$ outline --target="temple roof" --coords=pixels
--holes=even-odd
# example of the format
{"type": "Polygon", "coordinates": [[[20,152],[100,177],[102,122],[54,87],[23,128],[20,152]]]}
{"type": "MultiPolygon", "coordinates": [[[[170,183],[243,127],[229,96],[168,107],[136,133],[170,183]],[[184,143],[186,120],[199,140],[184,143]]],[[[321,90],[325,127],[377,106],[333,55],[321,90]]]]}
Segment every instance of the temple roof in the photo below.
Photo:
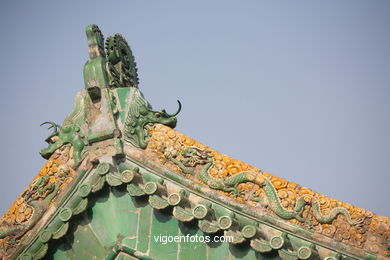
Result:
{"type": "MultiPolygon", "coordinates": [[[[95,209],[97,200],[102,197],[105,189],[112,193],[124,190],[132,198],[138,198],[157,211],[163,211],[182,223],[196,223],[197,228],[205,234],[223,233],[234,238],[231,244],[246,246],[266,259],[272,253],[283,259],[384,259],[390,256],[390,219],[326,196],[292,182],[283,179],[214,150],[174,130],[181,107],[178,101],[178,112],[154,111],[139,89],[136,64],[132,52],[125,39],[119,33],[104,40],[102,33],[96,25],[91,25],[86,28],[90,59],[84,67],[85,88],[76,95],[74,106],[62,125],[51,122],[45,122],[53,131],[46,140],[48,147],[41,150],[41,155],[48,160],[38,174],[0,220],[0,255],[4,259],[39,259],[54,254],[55,248],[75,231],[70,227],[93,208],[97,212],[93,218],[99,218],[99,212],[105,209],[95,209]]],[[[108,249],[106,259],[113,259],[123,251],[136,258],[143,259],[161,259],[152,251],[125,246],[122,240],[108,249]]],[[[111,212],[113,217],[128,212],[111,212]]]]}

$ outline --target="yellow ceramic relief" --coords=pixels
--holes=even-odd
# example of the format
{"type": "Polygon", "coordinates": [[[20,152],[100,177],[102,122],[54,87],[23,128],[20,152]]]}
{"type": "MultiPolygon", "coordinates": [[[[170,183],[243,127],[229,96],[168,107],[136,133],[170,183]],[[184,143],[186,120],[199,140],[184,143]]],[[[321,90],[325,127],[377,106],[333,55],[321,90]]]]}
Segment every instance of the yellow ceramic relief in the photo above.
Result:
{"type": "Polygon", "coordinates": [[[384,246],[390,242],[390,219],[386,217],[375,215],[371,212],[328,197],[294,183],[272,175],[214,150],[168,127],[161,125],[157,125],[150,130],[151,138],[145,153],[152,157],[157,157],[162,164],[175,172],[193,180],[208,185],[204,176],[197,174],[202,171],[204,165],[212,161],[211,165],[207,170],[206,177],[212,179],[210,187],[251,206],[258,207],[293,223],[329,237],[335,240],[350,244],[356,247],[365,249],[373,253],[379,253],[385,255],[389,254],[389,249],[384,246]],[[235,176],[245,176],[236,182],[237,192],[230,192],[226,187],[231,184],[235,176]],[[224,184],[219,186],[213,186],[215,182],[224,184]],[[253,181],[254,177],[258,179],[265,178],[261,181],[253,181]],[[268,187],[263,186],[264,182],[269,183],[268,187]]]}
{"type": "Polygon", "coordinates": [[[57,194],[66,187],[68,183],[72,180],[75,173],[68,165],[72,158],[70,158],[70,152],[71,148],[68,146],[63,146],[62,148],[55,152],[41,169],[38,174],[20,196],[3,215],[0,219],[0,227],[1,231],[0,238],[0,249],[6,250],[8,245],[12,240],[14,244],[15,241],[24,235],[42,216],[47,209],[55,202],[57,194]]]}

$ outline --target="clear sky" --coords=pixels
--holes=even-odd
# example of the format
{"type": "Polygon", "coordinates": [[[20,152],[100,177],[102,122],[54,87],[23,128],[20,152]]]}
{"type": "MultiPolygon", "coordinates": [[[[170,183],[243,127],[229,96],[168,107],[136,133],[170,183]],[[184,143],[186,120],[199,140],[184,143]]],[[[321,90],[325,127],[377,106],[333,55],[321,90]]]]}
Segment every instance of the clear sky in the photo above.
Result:
{"type": "Polygon", "coordinates": [[[0,6],[0,100],[0,113],[2,125],[0,129],[0,213],[5,211],[34,177],[45,162],[37,152],[46,146],[44,139],[51,133],[39,124],[47,120],[61,123],[71,109],[75,94],[84,88],[82,70],[88,56],[85,27],[92,23],[97,23],[106,37],[118,32],[126,37],[133,50],[138,64],[141,89],[155,109],[165,108],[172,113],[177,107],[176,99],[182,100],[183,108],[178,118],[177,130],[219,151],[276,175],[310,188],[321,193],[390,217],[390,159],[390,1],[223,1],[1,1],[0,6]]]}

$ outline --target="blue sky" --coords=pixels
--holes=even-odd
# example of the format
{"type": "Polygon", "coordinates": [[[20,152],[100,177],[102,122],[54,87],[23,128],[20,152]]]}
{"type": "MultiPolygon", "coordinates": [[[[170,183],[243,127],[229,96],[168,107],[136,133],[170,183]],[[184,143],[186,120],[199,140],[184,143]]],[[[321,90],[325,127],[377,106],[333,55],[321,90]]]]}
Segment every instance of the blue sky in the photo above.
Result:
{"type": "Polygon", "coordinates": [[[4,212],[34,177],[45,162],[37,152],[45,146],[44,139],[51,133],[38,124],[49,120],[61,123],[71,108],[75,94],[84,88],[82,70],[88,56],[84,27],[92,23],[98,24],[105,36],[121,33],[126,37],[134,52],[138,65],[141,89],[154,108],[175,111],[178,98],[184,106],[178,118],[177,130],[219,151],[276,175],[310,188],[321,193],[390,217],[389,191],[390,175],[390,122],[388,114],[390,110],[390,15],[390,1],[240,1],[116,1],[111,3],[100,1],[1,1],[0,6],[0,58],[1,110],[2,126],[0,130],[0,187],[1,193],[0,212],[4,212]]]}

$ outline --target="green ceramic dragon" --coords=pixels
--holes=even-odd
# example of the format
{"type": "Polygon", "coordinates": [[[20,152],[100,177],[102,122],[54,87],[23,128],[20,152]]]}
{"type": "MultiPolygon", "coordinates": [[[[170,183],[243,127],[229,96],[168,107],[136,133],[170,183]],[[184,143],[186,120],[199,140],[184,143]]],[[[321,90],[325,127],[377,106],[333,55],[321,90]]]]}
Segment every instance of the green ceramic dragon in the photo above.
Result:
{"type": "Polygon", "coordinates": [[[66,126],[62,127],[59,125],[52,122],[45,122],[40,125],[48,124],[51,125],[49,128],[54,128],[53,133],[45,141],[50,144],[48,147],[40,150],[40,153],[43,158],[47,159],[58,149],[64,145],[71,144],[73,148],[74,165],[77,166],[81,161],[83,159],[81,154],[83,150],[85,145],[88,143],[84,135],[81,133],[80,128],[77,124],[70,124],[66,126]]]}
{"type": "Polygon", "coordinates": [[[22,224],[18,224],[10,225],[4,228],[0,228],[0,239],[10,236],[15,240],[22,236],[35,225],[45,212],[49,206],[50,203],[54,198],[58,192],[60,187],[63,183],[61,180],[54,184],[50,182],[50,177],[45,175],[36,180],[33,184],[29,189],[25,190],[22,195],[24,201],[27,207],[31,207],[33,211],[32,216],[26,223],[22,224]]]}
{"type": "Polygon", "coordinates": [[[124,140],[136,147],[144,149],[146,148],[149,138],[149,129],[153,124],[158,123],[174,128],[177,122],[176,115],[181,111],[181,105],[179,101],[179,108],[177,112],[171,115],[164,110],[160,111],[154,111],[151,106],[142,95],[138,88],[138,83],[139,83],[135,59],[127,42],[120,34],[116,34],[106,39],[106,70],[110,88],[124,88],[128,87],[132,88],[133,92],[132,98],[130,102],[126,119],[124,123],[124,140]]]}
{"type": "MultiPolygon", "coordinates": [[[[192,174],[196,178],[206,184],[211,188],[228,192],[232,192],[235,196],[239,195],[241,191],[237,188],[238,184],[249,182],[259,185],[265,192],[267,199],[269,208],[280,217],[284,219],[292,219],[294,218],[304,223],[305,219],[301,216],[306,205],[311,205],[314,217],[321,223],[329,223],[333,221],[339,213],[340,214],[344,215],[350,224],[357,224],[357,222],[353,221],[349,213],[345,208],[339,207],[334,208],[329,214],[325,215],[321,213],[320,204],[312,195],[304,195],[299,197],[296,201],[294,209],[287,209],[283,206],[279,197],[277,191],[272,183],[262,172],[246,171],[240,172],[224,179],[215,178],[209,174],[209,170],[214,164],[214,160],[209,151],[200,149],[196,147],[191,146],[178,153],[174,154],[167,152],[166,151],[165,156],[180,168],[183,173],[188,174],[192,174]]],[[[253,201],[263,201],[260,197],[251,196],[253,201]]]]}
{"type": "Polygon", "coordinates": [[[172,114],[168,114],[164,109],[161,111],[154,111],[138,89],[135,89],[132,101],[129,107],[127,116],[124,125],[124,138],[126,142],[130,143],[136,147],[144,149],[146,148],[148,141],[150,136],[149,129],[152,125],[156,123],[163,124],[172,128],[176,126],[177,121],[176,117],[181,109],[181,104],[178,100],[179,107],[176,113],[172,114]]]}

